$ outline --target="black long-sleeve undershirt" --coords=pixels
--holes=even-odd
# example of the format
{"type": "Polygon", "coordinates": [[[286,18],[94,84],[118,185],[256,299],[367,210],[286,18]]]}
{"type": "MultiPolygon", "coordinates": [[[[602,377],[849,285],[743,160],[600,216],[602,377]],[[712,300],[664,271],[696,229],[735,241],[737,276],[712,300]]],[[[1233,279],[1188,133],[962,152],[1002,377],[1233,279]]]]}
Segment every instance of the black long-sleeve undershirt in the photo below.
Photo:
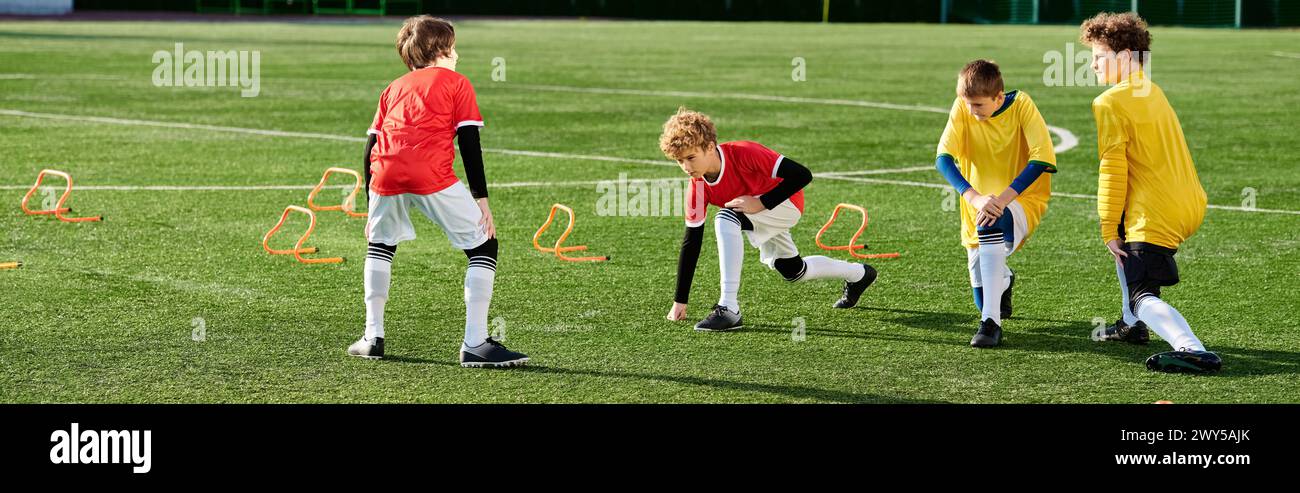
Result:
{"type": "Polygon", "coordinates": [[[760,196],[760,200],[766,209],[770,210],[775,208],[808,185],[813,179],[812,173],[808,168],[789,158],[784,158],[777,169],[776,177],[783,179],[776,187],[760,196]]]}
{"type": "Polygon", "coordinates": [[[465,170],[465,174],[471,194],[475,199],[486,198],[488,196],[480,138],[479,127],[475,125],[465,125],[457,128],[457,140],[465,170]]]}
{"type": "Polygon", "coordinates": [[[675,302],[684,304],[688,302],[689,294],[696,268],[702,244],[704,226],[700,225],[695,227],[687,227],[682,241],[678,264],[677,285],[674,297],[675,302]]]}
{"type": "MultiPolygon", "coordinates": [[[[676,303],[688,304],[689,294],[702,245],[704,226],[700,225],[695,227],[687,226],[683,237],[678,264],[677,284],[674,297],[676,303]]],[[[812,180],[812,173],[808,168],[793,160],[785,158],[778,167],[776,177],[783,179],[777,186],[759,197],[765,208],[769,210],[775,208],[808,185],[812,180]]]]}
{"type": "MultiPolygon", "coordinates": [[[[467,125],[457,129],[457,140],[465,169],[466,179],[472,196],[477,199],[488,197],[479,132],[479,126],[467,125]]],[[[363,161],[363,167],[366,190],[370,190],[372,175],[370,164],[373,148],[377,142],[377,134],[369,133],[367,140],[363,161]]]]}
{"type": "Polygon", "coordinates": [[[363,166],[364,178],[367,195],[369,197],[372,173],[371,170],[371,157],[373,148],[377,142],[377,135],[373,133],[368,133],[363,160],[363,166]]]}

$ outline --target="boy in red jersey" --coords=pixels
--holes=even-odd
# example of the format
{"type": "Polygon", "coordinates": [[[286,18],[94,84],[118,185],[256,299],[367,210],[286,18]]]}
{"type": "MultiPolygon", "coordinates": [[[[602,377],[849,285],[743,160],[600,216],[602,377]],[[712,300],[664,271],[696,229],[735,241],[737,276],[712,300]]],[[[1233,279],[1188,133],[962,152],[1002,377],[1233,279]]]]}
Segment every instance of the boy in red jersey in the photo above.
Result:
{"type": "Polygon", "coordinates": [[[676,321],[685,319],[689,293],[702,242],[705,215],[709,204],[719,207],[714,223],[719,252],[722,296],[709,315],[694,326],[696,331],[730,331],[743,327],[737,298],[744,252],[741,236],[747,236],[751,244],[759,249],[761,261],[791,282],[825,278],[844,280],[843,296],[832,306],[839,308],[850,308],[856,305],[863,291],[873,283],[877,274],[873,267],[819,256],[801,257],[789,231],[799,220],[803,211],[803,189],[813,178],[806,167],[755,142],[744,141],[718,144],[715,126],[706,115],[682,108],[665,123],[659,146],[665,155],[676,161],[691,178],[686,201],[686,230],[679,259],[676,298],[666,318],[676,321]]]}
{"type": "Polygon", "coordinates": [[[478,129],[484,125],[473,88],[467,78],[456,72],[455,28],[447,21],[426,15],[408,18],[397,35],[396,49],[410,72],[392,82],[381,95],[373,123],[369,130],[364,166],[369,197],[369,215],[366,230],[368,249],[364,270],[366,317],[365,335],[347,349],[350,355],[372,359],[384,357],[384,310],[391,278],[391,263],[399,242],[416,238],[409,216],[413,208],[441,227],[454,248],[463,250],[469,259],[464,284],[466,316],[464,341],[459,352],[462,367],[501,367],[519,365],[529,360],[526,355],[509,350],[487,335],[487,313],[493,291],[498,245],[487,193],[478,129]],[[455,140],[459,142],[469,189],[457,179],[453,169],[455,140]]]}

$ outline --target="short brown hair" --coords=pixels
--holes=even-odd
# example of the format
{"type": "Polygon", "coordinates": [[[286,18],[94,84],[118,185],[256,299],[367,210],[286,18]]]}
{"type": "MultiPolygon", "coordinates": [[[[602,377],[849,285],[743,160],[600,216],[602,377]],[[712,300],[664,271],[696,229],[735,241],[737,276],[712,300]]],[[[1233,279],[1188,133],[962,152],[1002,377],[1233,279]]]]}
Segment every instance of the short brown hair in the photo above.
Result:
{"type": "Polygon", "coordinates": [[[660,147],[663,153],[668,157],[675,160],[680,157],[686,152],[716,144],[717,140],[716,128],[708,116],[701,113],[689,110],[684,106],[679,108],[676,114],[669,118],[663,127],[663,133],[660,139],[660,147]]]}
{"type": "Polygon", "coordinates": [[[407,18],[397,36],[396,48],[402,60],[410,69],[414,70],[432,65],[437,58],[450,56],[453,47],[455,43],[455,31],[453,25],[447,20],[426,15],[407,18]]]}
{"type": "Polygon", "coordinates": [[[1146,22],[1134,12],[1116,13],[1102,12],[1084,21],[1080,28],[1080,42],[1090,46],[1095,46],[1099,44],[1112,51],[1119,52],[1126,50],[1133,52],[1139,61],[1144,62],[1149,54],[1152,38],[1146,22]]]}
{"type": "Polygon", "coordinates": [[[957,82],[957,92],[959,96],[972,97],[988,97],[995,98],[1003,93],[1004,85],[998,65],[991,60],[979,59],[968,63],[959,74],[957,82]]]}

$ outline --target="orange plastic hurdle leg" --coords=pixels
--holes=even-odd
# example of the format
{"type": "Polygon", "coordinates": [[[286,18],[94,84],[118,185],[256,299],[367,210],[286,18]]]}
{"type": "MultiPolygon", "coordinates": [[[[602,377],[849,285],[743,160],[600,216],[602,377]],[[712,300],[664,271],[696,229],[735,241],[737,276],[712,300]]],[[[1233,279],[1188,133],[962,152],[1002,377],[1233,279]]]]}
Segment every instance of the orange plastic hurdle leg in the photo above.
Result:
{"type": "Polygon", "coordinates": [[[24,264],[20,261],[15,262],[6,262],[0,263],[0,270],[12,269],[16,269],[22,266],[24,264]]]}
{"type": "Polygon", "coordinates": [[[71,211],[71,207],[63,207],[73,188],[73,182],[71,176],[67,173],[50,169],[45,169],[40,171],[34,185],[23,198],[21,202],[22,210],[29,215],[53,215],[62,222],[87,222],[102,221],[102,216],[72,218],[62,215],[71,211]],[[65,189],[54,208],[47,210],[33,210],[28,207],[28,202],[39,188],[46,174],[59,176],[65,179],[66,183],[65,189]]]}
{"type": "Polygon", "coordinates": [[[299,262],[307,264],[342,263],[345,259],[341,257],[315,258],[303,258],[302,254],[316,253],[318,248],[312,247],[303,248],[303,245],[313,232],[316,223],[315,214],[310,210],[302,207],[290,205],[286,208],[276,225],[264,235],[263,244],[264,250],[273,255],[282,255],[293,254],[299,262]],[[297,241],[293,249],[278,250],[270,247],[269,243],[272,236],[279,231],[291,212],[296,211],[306,214],[310,220],[307,230],[297,241]]]}
{"type": "Polygon", "coordinates": [[[815,240],[818,247],[824,250],[847,250],[851,256],[858,258],[898,258],[900,253],[866,254],[857,253],[857,250],[868,248],[865,244],[858,244],[858,240],[864,233],[868,224],[868,214],[865,208],[853,204],[841,203],[835,207],[830,218],[817,234],[815,240]],[[861,225],[857,231],[852,237],[847,245],[829,246],[824,244],[821,239],[823,235],[834,223],[840,213],[844,209],[854,210],[861,213],[862,217],[861,225]]]}
{"type": "Polygon", "coordinates": [[[569,261],[587,261],[596,262],[609,260],[609,256],[568,257],[565,252],[585,251],[587,246],[563,246],[563,243],[574,229],[575,221],[574,211],[569,207],[558,203],[551,207],[547,220],[535,234],[533,238],[533,245],[537,250],[547,253],[554,253],[558,259],[569,261]],[[552,223],[558,210],[563,210],[568,214],[569,220],[568,226],[555,242],[553,247],[544,247],[540,245],[539,239],[544,232],[552,223]]]}
{"type": "Polygon", "coordinates": [[[364,181],[360,174],[356,171],[347,168],[331,167],[326,170],[322,178],[318,184],[309,194],[307,198],[307,203],[310,208],[315,211],[342,211],[352,217],[367,217],[368,213],[363,212],[359,213],[354,211],[357,196],[362,189],[364,181]],[[329,206],[321,206],[316,204],[314,200],[318,193],[323,189],[332,173],[340,173],[352,175],[355,179],[355,186],[351,193],[346,197],[341,205],[329,206]]]}

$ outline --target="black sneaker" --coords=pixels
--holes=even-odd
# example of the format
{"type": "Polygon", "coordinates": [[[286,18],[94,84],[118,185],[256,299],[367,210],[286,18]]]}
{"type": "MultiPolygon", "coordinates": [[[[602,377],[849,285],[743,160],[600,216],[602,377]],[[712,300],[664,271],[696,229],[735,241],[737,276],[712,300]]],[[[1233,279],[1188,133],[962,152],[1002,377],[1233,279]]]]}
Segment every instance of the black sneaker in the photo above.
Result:
{"type": "Polygon", "coordinates": [[[990,318],[983,321],[980,325],[979,329],[970,342],[970,346],[978,348],[987,348],[996,346],[1000,344],[1002,337],[1002,328],[990,318]]]}
{"type": "Polygon", "coordinates": [[[384,355],[384,338],[380,337],[373,339],[367,339],[363,337],[348,347],[348,355],[369,359],[382,359],[384,355]]]}
{"type": "Polygon", "coordinates": [[[1121,319],[1108,327],[1095,329],[1092,334],[1092,340],[1097,341],[1118,341],[1127,342],[1133,344],[1144,345],[1149,342],[1149,331],[1145,323],[1140,321],[1133,325],[1128,325],[1121,319]]]}
{"type": "Polygon", "coordinates": [[[1221,367],[1221,358],[1213,352],[1180,350],[1158,353],[1148,358],[1146,364],[1148,370],[1169,373],[1206,373],[1219,371],[1221,367]]]}
{"type": "Polygon", "coordinates": [[[874,268],[867,264],[861,264],[864,268],[864,275],[859,281],[850,283],[846,281],[843,290],[843,294],[841,298],[833,304],[834,308],[852,308],[857,304],[862,294],[876,279],[878,273],[874,268]]]}
{"type": "Polygon", "coordinates": [[[463,342],[460,353],[460,363],[462,367],[503,367],[520,366],[529,361],[529,357],[524,354],[508,350],[499,342],[489,338],[482,344],[475,347],[466,347],[463,342]]]}
{"type": "Polygon", "coordinates": [[[694,326],[695,331],[731,331],[739,329],[743,327],[742,319],[740,314],[732,311],[722,305],[714,305],[712,312],[694,326]]]}
{"type": "Polygon", "coordinates": [[[1001,318],[1004,319],[1010,318],[1013,312],[1012,305],[1012,290],[1014,286],[1015,276],[1014,272],[1012,272],[1008,282],[1008,284],[1002,295],[1000,304],[1001,314],[1001,318]]]}

